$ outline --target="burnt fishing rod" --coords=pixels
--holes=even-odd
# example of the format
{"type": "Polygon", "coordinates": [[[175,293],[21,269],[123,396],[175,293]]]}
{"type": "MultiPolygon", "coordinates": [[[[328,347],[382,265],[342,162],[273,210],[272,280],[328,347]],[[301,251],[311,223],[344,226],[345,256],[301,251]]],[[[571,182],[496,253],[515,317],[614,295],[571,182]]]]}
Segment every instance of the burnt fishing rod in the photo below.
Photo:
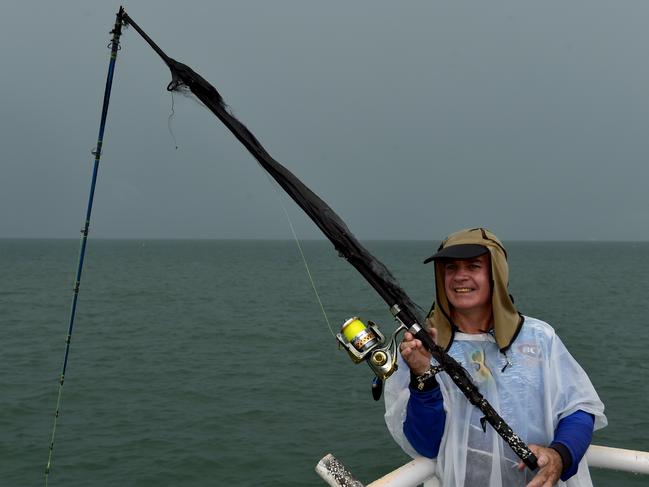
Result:
{"type": "MultiPolygon", "coordinates": [[[[424,316],[385,266],[364,248],[333,209],[286,168],[272,157],[246,126],[230,113],[220,94],[213,86],[188,66],[169,57],[141,28],[127,13],[123,11],[123,19],[126,25],[132,26],[162,59],[171,71],[172,80],[167,87],[168,91],[191,91],[232,133],[246,148],[257,161],[307,214],[333,244],[335,248],[369,283],[388,305],[392,314],[401,325],[398,329],[406,329],[420,340],[473,405],[483,412],[482,427],[486,428],[487,421],[528,467],[533,470],[538,467],[536,458],[529,448],[487,401],[473,383],[467,371],[440,347],[435,344],[431,337],[422,326],[424,316]]],[[[387,376],[383,371],[390,351],[387,346],[380,350],[384,355],[371,354],[369,364],[382,379],[387,376]]]]}
{"type": "Polygon", "coordinates": [[[104,93],[97,144],[92,153],[94,157],[94,163],[84,225],[81,231],[81,242],[75,281],[73,288],[73,295],[69,320],[68,331],[65,341],[66,345],[62,369],[59,379],[58,393],[49,449],[48,459],[45,471],[45,485],[48,486],[48,480],[51,469],[57,424],[61,409],[62,393],[68,361],[81,280],[94,197],[103,142],[117,54],[120,47],[119,43],[122,30],[124,10],[121,6],[119,11],[116,15],[116,19],[112,32],[112,38],[109,45],[110,49],[110,57],[104,93]]]}

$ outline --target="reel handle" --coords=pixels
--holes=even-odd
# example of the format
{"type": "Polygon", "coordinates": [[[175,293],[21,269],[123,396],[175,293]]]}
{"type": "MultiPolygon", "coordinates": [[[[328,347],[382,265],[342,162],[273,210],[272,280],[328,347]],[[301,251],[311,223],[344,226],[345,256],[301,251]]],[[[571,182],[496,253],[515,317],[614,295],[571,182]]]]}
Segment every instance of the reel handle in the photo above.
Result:
{"type": "Polygon", "coordinates": [[[371,392],[372,390],[372,396],[375,401],[379,400],[382,394],[383,388],[383,380],[377,376],[375,376],[372,381],[371,392]]]}

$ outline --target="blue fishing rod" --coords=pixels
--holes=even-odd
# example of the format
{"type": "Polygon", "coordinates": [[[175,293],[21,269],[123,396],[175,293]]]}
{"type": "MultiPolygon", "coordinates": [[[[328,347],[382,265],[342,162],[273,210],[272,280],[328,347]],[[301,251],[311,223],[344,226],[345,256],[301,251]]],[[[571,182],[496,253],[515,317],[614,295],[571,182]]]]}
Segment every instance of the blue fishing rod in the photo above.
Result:
{"type": "Polygon", "coordinates": [[[47,487],[51,469],[56,430],[61,406],[62,393],[68,361],[80,286],[82,272],[84,261],[93,203],[103,143],[104,134],[116,61],[117,53],[120,48],[119,41],[122,31],[124,11],[121,6],[116,16],[114,27],[111,32],[112,38],[109,46],[111,50],[102,108],[98,138],[96,148],[92,153],[94,157],[94,164],[84,226],[82,230],[80,249],[75,282],[73,289],[73,293],[65,351],[62,369],[59,381],[58,394],[49,448],[48,460],[45,471],[45,486],[47,487]]]}

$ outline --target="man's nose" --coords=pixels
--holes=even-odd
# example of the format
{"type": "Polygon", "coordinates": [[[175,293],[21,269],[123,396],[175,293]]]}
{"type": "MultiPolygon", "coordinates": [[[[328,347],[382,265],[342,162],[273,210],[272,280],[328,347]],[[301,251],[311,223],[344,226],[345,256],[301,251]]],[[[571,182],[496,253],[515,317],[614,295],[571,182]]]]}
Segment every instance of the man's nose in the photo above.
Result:
{"type": "Polygon", "coordinates": [[[467,279],[468,276],[467,275],[466,269],[462,268],[459,268],[456,272],[454,278],[459,281],[467,279]]]}

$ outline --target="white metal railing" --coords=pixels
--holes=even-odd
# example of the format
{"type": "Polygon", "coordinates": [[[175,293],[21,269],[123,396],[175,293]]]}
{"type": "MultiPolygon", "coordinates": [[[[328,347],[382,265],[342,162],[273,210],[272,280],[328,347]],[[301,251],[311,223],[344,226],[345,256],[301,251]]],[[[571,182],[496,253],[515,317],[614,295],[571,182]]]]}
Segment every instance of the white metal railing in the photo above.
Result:
{"type": "MultiPolygon", "coordinates": [[[[591,467],[630,472],[638,474],[649,474],[649,452],[628,450],[595,445],[591,445],[586,454],[589,467],[591,467]]],[[[434,474],[436,464],[435,460],[419,457],[367,485],[367,487],[415,487],[425,482],[425,487],[438,487],[442,485],[434,474]]],[[[322,459],[316,467],[317,473],[332,487],[365,487],[361,482],[353,478],[351,474],[333,455],[329,454],[322,459]]]]}
{"type": "Polygon", "coordinates": [[[649,452],[622,449],[603,446],[591,445],[587,452],[587,458],[589,466],[606,469],[630,472],[638,474],[649,474],[649,452]]]}

